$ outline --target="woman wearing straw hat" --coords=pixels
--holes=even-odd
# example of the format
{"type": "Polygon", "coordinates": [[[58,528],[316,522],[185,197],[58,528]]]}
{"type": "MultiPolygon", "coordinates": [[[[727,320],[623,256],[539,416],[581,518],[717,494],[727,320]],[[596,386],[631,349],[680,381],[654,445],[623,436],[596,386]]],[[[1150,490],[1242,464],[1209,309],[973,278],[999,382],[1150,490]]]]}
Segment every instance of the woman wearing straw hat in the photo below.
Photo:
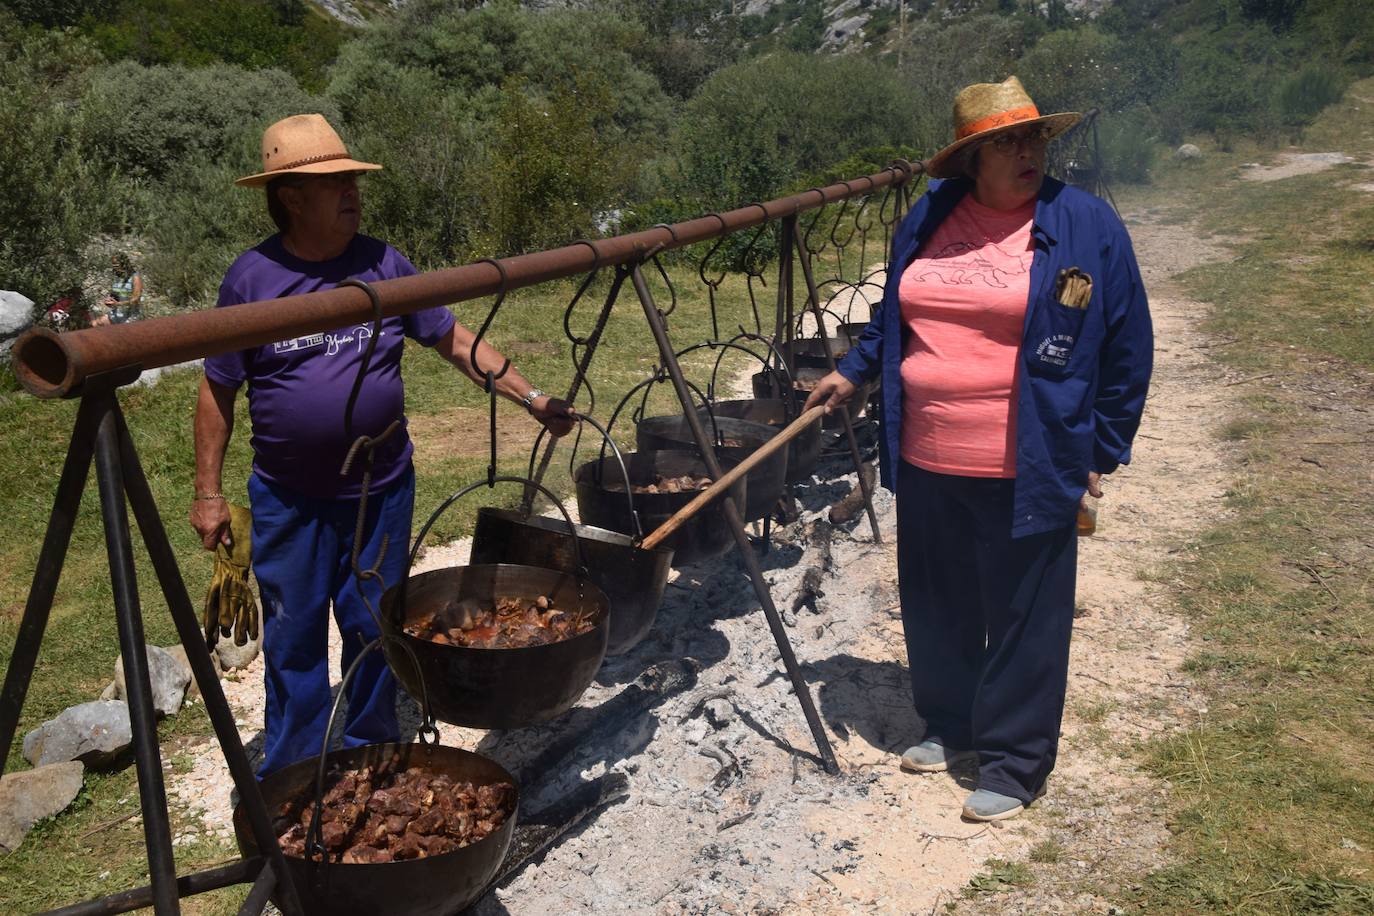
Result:
{"type": "MultiPolygon", "coordinates": [[[[319,750],[331,703],[326,640],[330,605],[342,636],[344,670],[378,631],[355,587],[350,562],[361,489],[362,462],[354,462],[349,476],[340,473],[352,443],[344,432],[344,410],[373,329],[370,321],[207,359],[195,415],[196,477],[190,520],[208,550],[249,536],[235,529],[221,486],[222,461],[232,431],[236,390],[247,381],[254,457],[250,479],[252,565],[262,594],[266,693],[263,776],[319,750]]],[[[280,231],[238,258],[224,277],[217,305],[224,307],[332,288],[348,277],[370,282],[415,274],[417,269],[389,244],[358,233],[362,213],[358,177],[382,166],[354,160],[324,116],[306,113],[268,126],[262,140],[263,171],[236,181],[241,187],[265,187],[267,210],[280,231]]],[[[353,411],[355,434],[378,435],[402,414],[404,395],[399,366],[407,336],[433,348],[478,384],[483,380],[469,360],[474,335],[441,306],[384,321],[353,411]]],[[[403,429],[377,447],[373,462],[361,566],[374,566],[384,537],[390,542],[381,572],[385,583],[396,583],[406,563],[414,495],[413,446],[403,429]]],[[[397,739],[395,683],[379,653],[368,655],[350,685],[343,743],[350,746],[397,739]]],[[[534,388],[512,367],[496,384],[498,393],[522,405],[556,436],[571,428],[571,406],[534,388]]],[[[479,364],[499,368],[504,357],[483,343],[479,364]]],[[[379,604],[380,584],[366,582],[374,608],[379,604]]]]}
{"type": "Polygon", "coordinates": [[[975,84],[958,93],[954,106],[955,139],[925,164],[933,181],[895,234],[884,297],[857,345],[811,395],[807,405],[840,406],[864,383],[882,378],[882,482],[897,495],[899,588],[916,710],[925,722],[925,737],[901,756],[904,770],[937,772],[963,760],[978,760],[979,786],[965,801],[963,816],[982,822],[1013,817],[1041,793],[1055,762],[1066,685],[1076,577],[1076,514],[1085,491],[1100,497],[1100,478],[1128,461],[1146,396],[1152,361],[1152,330],[1145,293],[1127,233],[1113,210],[1100,199],[1044,175],[1046,144],[1081,118],[1073,113],[1041,115],[1016,77],[999,84],[975,84]]]}

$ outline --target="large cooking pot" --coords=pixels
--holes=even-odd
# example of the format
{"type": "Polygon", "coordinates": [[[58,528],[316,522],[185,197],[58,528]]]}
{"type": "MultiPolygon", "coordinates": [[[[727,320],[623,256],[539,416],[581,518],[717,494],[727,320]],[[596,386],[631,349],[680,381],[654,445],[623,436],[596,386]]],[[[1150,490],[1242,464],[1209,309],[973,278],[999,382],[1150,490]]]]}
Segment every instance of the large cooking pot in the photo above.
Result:
{"type": "Polygon", "coordinates": [[[589,581],[569,573],[533,566],[498,563],[453,567],[425,572],[387,590],[383,597],[381,618],[384,635],[402,640],[418,662],[418,673],[409,654],[389,639],[383,643],[388,662],[400,683],[415,696],[422,676],[435,718],[461,726],[489,729],[522,727],[551,719],[571,708],[591,682],[604,659],[609,633],[609,599],[603,591],[589,581]],[[486,649],[440,644],[405,633],[405,624],[454,601],[470,598],[491,603],[504,596],[532,601],[542,594],[570,614],[592,614],[596,625],[587,633],[547,645],[505,649],[486,649]]]}
{"type": "Polygon", "coordinates": [[[605,592],[611,605],[607,655],[622,655],[639,642],[651,629],[665,588],[674,554],[672,550],[661,547],[648,550],[640,549],[634,536],[584,524],[571,525],[562,519],[523,515],[517,511],[485,507],[478,511],[471,552],[471,562],[480,564],[508,562],[573,572],[577,569],[576,544],[580,544],[586,560],[589,580],[605,592]]]}
{"type": "MultiPolygon", "coordinates": [[[[665,588],[674,552],[664,547],[645,550],[638,547],[644,536],[633,510],[628,477],[619,448],[603,426],[590,416],[581,415],[578,420],[595,428],[616,457],[620,480],[625,484],[625,500],[634,522],[632,535],[569,521],[530,515],[528,503],[518,512],[486,507],[478,511],[470,557],[472,563],[515,563],[576,573],[581,567],[577,549],[582,551],[588,577],[609,596],[611,611],[607,655],[622,655],[639,642],[651,629],[665,588]]],[[[534,478],[534,465],[545,430],[540,432],[531,451],[529,477],[534,478]]]]}
{"type": "MultiPolygon", "coordinates": [[[[794,412],[789,412],[787,402],[779,398],[756,398],[750,399],[718,401],[713,403],[712,410],[717,419],[730,418],[765,424],[779,431],[797,416],[794,412]]],[[[822,444],[821,425],[812,423],[788,443],[786,473],[786,482],[792,484],[803,482],[813,473],[820,455],[822,444]]],[[[752,502],[753,491],[751,482],[750,497],[752,502]]]]}
{"type": "MultiPolygon", "coordinates": [[[[444,916],[461,911],[476,900],[496,874],[508,851],[516,824],[516,800],[506,820],[497,830],[471,845],[431,857],[377,864],[328,863],[313,859],[286,857],[285,862],[307,916],[444,916]]],[[[483,785],[516,780],[496,762],[469,751],[436,745],[385,743],[335,751],[326,755],[325,764],[346,769],[379,764],[399,753],[402,767],[419,766],[456,781],[483,785]]],[[[269,812],[277,812],[287,803],[314,796],[319,761],[312,756],[268,775],[259,784],[269,812]]],[[[233,824],[239,849],[246,858],[261,854],[241,803],[234,809],[233,824]]]]}
{"type": "MultiPolygon", "coordinates": [[[[736,465],[776,435],[778,430],[765,424],[715,414],[713,407],[711,415],[698,411],[699,422],[717,441],[715,452],[718,459],[736,465]]],[[[784,491],[787,477],[788,450],[780,449],[747,473],[746,505],[741,509],[745,522],[760,520],[770,515],[784,491]]],[[[638,421],[636,428],[637,447],[642,451],[665,450],[687,450],[697,455],[696,442],[685,415],[647,417],[638,421]]]]}
{"type": "MultiPolygon", "coordinates": [[[[610,609],[608,596],[584,575],[525,565],[498,563],[451,567],[410,576],[384,592],[380,616],[384,651],[395,676],[412,695],[426,688],[434,717],[453,724],[477,728],[514,728],[546,721],[569,709],[590,683],[604,658],[609,634],[610,609]],[[406,624],[458,600],[471,599],[484,603],[507,597],[531,601],[542,595],[569,614],[589,614],[595,625],[586,633],[546,645],[504,649],[474,648],[442,644],[405,633],[406,624]]],[[[497,482],[521,483],[539,490],[563,512],[566,523],[573,524],[556,496],[535,481],[515,476],[496,476],[468,486],[447,498],[430,517],[417,536],[409,558],[412,569],[426,534],[444,511],[465,494],[497,482]]],[[[586,569],[585,559],[579,559],[577,569],[586,569]]]]}
{"type": "MultiPolygon", "coordinates": [[[[819,380],[830,372],[826,367],[798,367],[794,371],[794,392],[798,413],[809,392],[819,380]]],[[[752,375],[751,382],[755,396],[759,398],[778,398],[786,396],[775,374],[769,370],[752,375]]],[[[867,383],[857,390],[843,407],[852,422],[856,420],[862,412],[873,386],[867,383]]],[[[823,418],[821,425],[824,430],[836,430],[843,427],[842,415],[837,412],[823,418]]]]}
{"type": "MultiPolygon", "coordinates": [[[[628,534],[634,531],[634,519],[627,506],[614,457],[607,457],[581,464],[573,475],[580,518],[584,523],[628,534]]],[[[724,517],[723,500],[717,499],[689,519],[662,544],[673,550],[673,566],[685,565],[724,554],[734,543],[731,530],[724,517]]],[[[638,451],[625,454],[627,472],[632,486],[650,484],[659,476],[672,477],[686,475],[709,476],[709,471],[699,457],[688,451],[638,451]]],[[[645,529],[651,532],[698,495],[695,490],[681,493],[633,493],[633,505],[645,529]]],[[[727,492],[739,508],[746,504],[747,474],[730,486],[727,492]]],[[[723,473],[733,467],[735,462],[720,460],[723,473]]]]}
{"type": "MultiPolygon", "coordinates": [[[[796,368],[828,368],[829,364],[826,357],[825,342],[819,337],[803,337],[782,343],[779,348],[784,355],[790,357],[791,364],[796,368]]],[[[837,363],[847,354],[852,344],[849,336],[827,337],[830,347],[830,353],[837,363]]]]}

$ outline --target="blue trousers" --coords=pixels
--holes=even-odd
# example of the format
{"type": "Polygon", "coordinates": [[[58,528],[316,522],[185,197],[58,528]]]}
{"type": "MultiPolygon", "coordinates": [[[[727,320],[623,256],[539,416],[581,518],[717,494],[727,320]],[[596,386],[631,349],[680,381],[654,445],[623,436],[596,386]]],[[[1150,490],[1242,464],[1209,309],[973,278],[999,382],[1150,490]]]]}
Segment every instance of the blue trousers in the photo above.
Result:
{"type": "MultiPolygon", "coordinates": [[[[253,473],[247,482],[253,515],[253,567],[262,598],[266,696],[264,761],[258,772],[259,779],[293,762],[319,753],[332,703],[327,649],[330,605],[342,637],[342,668],[345,672],[365,645],[380,634],[358,593],[350,562],[359,499],[327,500],[311,498],[266,482],[253,473]]],[[[379,649],[368,654],[349,684],[343,736],[344,747],[395,740],[400,736],[395,709],[396,683],[379,649]]],[[[413,469],[382,492],[370,495],[360,562],[365,569],[375,564],[383,535],[390,537],[382,572],[387,587],[394,585],[405,572],[414,501],[413,469]]],[[[369,600],[380,614],[381,584],[370,580],[364,584],[369,600]]]]}
{"type": "Polygon", "coordinates": [[[1074,527],[1018,538],[1011,538],[1013,480],[937,475],[904,462],[899,470],[897,494],[899,590],[916,710],[926,723],[926,737],[939,739],[945,746],[979,752],[980,787],[1029,802],[1038,794],[1055,763],[1067,678],[1076,576],[1077,533],[1074,527]]]}

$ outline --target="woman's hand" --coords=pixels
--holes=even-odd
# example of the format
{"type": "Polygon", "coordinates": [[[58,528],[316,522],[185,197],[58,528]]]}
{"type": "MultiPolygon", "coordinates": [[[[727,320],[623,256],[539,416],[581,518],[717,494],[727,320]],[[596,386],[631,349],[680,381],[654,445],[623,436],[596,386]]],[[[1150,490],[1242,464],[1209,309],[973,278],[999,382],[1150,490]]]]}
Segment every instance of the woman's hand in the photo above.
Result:
{"type": "Polygon", "coordinates": [[[553,436],[560,437],[566,434],[573,428],[577,415],[573,404],[565,400],[543,395],[531,402],[529,410],[532,416],[549,430],[553,436]]]}
{"type": "Polygon", "coordinates": [[[1100,487],[1100,483],[1102,475],[1096,472],[1089,472],[1088,478],[1087,491],[1093,498],[1102,498],[1103,493],[1100,487]]]}
{"type": "Polygon", "coordinates": [[[855,385],[836,370],[823,377],[808,397],[803,410],[822,404],[826,407],[826,413],[830,414],[834,408],[842,406],[851,398],[857,389],[855,385]]]}

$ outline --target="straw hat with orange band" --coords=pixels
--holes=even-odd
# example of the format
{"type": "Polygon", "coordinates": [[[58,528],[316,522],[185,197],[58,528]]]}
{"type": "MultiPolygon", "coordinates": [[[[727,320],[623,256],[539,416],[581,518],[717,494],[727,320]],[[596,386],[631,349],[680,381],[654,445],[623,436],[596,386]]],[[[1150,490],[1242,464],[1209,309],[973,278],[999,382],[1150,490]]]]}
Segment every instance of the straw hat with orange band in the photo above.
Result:
{"type": "Polygon", "coordinates": [[[955,128],[955,141],[939,151],[926,162],[926,173],[935,178],[951,178],[962,175],[965,152],[975,145],[1002,131],[1041,123],[1048,128],[1050,138],[1070,128],[1082,118],[1081,113],[1071,112],[1042,115],[1018,79],[1013,76],[1001,83],[982,83],[970,85],[958,93],[954,101],[953,117],[955,128]]]}
{"type": "Polygon", "coordinates": [[[263,134],[262,147],[263,172],[237,179],[234,184],[244,187],[262,187],[273,179],[287,175],[323,175],[344,172],[358,172],[380,170],[382,165],[353,160],[338,134],[321,114],[302,114],[288,117],[269,126],[263,134]]]}

